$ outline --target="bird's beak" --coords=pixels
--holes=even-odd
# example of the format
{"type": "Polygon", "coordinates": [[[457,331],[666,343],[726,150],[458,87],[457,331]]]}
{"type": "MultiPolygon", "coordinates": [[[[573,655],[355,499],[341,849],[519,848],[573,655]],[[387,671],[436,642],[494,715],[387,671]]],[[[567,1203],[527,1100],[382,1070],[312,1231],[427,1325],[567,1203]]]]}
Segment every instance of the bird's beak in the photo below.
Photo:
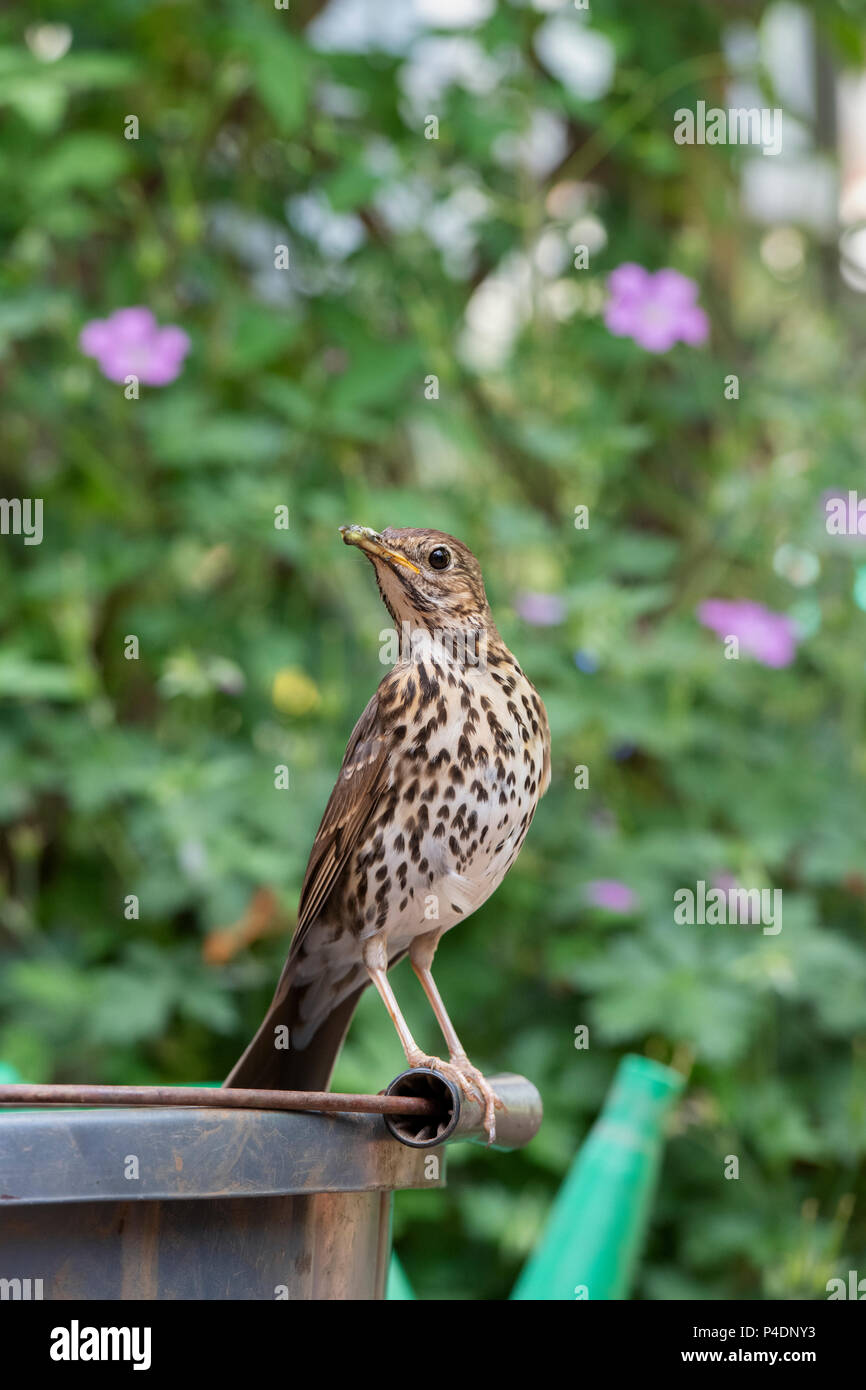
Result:
{"type": "Polygon", "coordinates": [[[344,543],[357,546],[371,556],[383,559],[393,564],[399,564],[419,574],[420,568],[398,552],[388,548],[383,542],[381,536],[370,528],[354,525],[339,527],[344,543]]]}

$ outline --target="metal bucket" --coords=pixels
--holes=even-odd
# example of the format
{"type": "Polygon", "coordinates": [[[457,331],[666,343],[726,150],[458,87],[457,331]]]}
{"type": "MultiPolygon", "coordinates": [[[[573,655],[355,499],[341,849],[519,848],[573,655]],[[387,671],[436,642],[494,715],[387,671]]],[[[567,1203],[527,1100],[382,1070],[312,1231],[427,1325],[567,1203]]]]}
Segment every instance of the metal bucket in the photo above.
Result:
{"type": "Polygon", "coordinates": [[[383,1298],[389,1259],[392,1192],[399,1189],[438,1187],[445,1180],[442,1149],[415,1149],[394,1141],[379,1116],[190,1108],[111,1109],[0,1113],[0,1299],[91,1300],[334,1300],[383,1298]]]}

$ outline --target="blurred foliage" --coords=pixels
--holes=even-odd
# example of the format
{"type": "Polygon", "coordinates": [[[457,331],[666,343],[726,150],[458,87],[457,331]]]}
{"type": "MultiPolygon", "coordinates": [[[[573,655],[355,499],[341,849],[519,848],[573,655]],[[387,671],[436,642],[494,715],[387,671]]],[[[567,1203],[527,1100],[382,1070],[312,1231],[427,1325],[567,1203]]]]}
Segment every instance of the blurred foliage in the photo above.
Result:
{"type": "MultiPolygon", "coordinates": [[[[476,1064],[533,1076],[546,1099],[546,1125],[527,1152],[508,1157],[453,1151],[447,1192],[401,1194],[395,1236],[420,1296],[504,1297],[624,1050],[693,1061],[637,1292],[640,1297],[823,1297],[827,1278],[863,1265],[866,1047],[864,615],[851,594],[862,552],[825,534],[821,493],[863,485],[863,301],[839,280],[834,249],[802,229],[801,261],[775,274],[740,203],[741,149],[676,146],[672,112],[701,98],[725,105],[724,29],[763,22],[764,5],[610,0],[587,17],[616,57],[610,90],[587,100],[548,71],[534,41],[550,7],[505,2],[460,39],[478,46],[460,77],[442,80],[424,36],[352,53],[315,38],[327,8],[317,4],[47,0],[38,11],[12,2],[0,18],[0,371],[3,393],[2,495],[44,498],[42,546],[7,535],[0,546],[1,1057],[32,1081],[181,1082],[222,1076],[260,1019],[283,961],[308,850],[352,726],[379,678],[379,633],[387,621],[363,557],[341,547],[338,523],[435,526],[463,537],[481,558],[496,619],[547,703],[553,732],[554,783],[504,887],[439,950],[438,983],[476,1064]],[[712,323],[711,345],[652,357],[603,326],[604,277],[627,259],[692,275],[712,323]],[[130,400],[77,347],[84,322],[139,303],[190,333],[193,347],[177,382],[130,400]],[[789,669],[724,659],[720,641],[696,623],[695,605],[708,596],[752,598],[797,619],[803,640],[789,669]],[[784,889],[784,928],[674,926],[673,890],[719,874],[784,889]],[[585,905],[584,885],[602,877],[626,882],[639,904],[622,916],[585,905]],[[520,620],[515,604],[523,591],[559,595],[564,620],[544,629],[520,620]],[[818,556],[820,576],[797,588],[773,559],[786,544],[818,556]],[[573,270],[574,236],[588,222],[597,237],[588,270],[573,270]],[[482,324],[495,360],[473,362],[464,336],[482,324]],[[725,1154],[740,1155],[740,1181],[723,1180],[725,1154]],[[723,398],[727,374],[740,376],[740,400],[723,398]],[[590,1025],[590,1051],[573,1047],[579,1023],[590,1025]],[[290,269],[274,269],[275,246],[290,247],[290,269]],[[274,789],[276,765],[290,768],[290,790],[274,789]],[[574,789],[575,765],[589,767],[590,788],[574,789]],[[573,526],[577,505],[591,508],[588,531],[573,526]]],[[[380,1002],[367,994],[338,1068],[338,1087],[378,1090],[403,1061],[380,1002]]],[[[863,68],[863,32],[854,3],[813,5],[828,60],[863,68]]],[[[423,1044],[440,1045],[415,981],[401,965],[394,985],[423,1044]]]]}

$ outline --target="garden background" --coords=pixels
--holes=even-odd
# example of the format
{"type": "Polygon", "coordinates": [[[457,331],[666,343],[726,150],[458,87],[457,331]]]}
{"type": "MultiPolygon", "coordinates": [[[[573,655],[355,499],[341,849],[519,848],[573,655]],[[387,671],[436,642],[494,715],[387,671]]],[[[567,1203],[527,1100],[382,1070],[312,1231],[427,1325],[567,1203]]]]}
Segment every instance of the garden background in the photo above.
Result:
{"type": "MultiPolygon", "coordinates": [[[[625,1050],[687,1068],[637,1297],[824,1298],[828,1278],[866,1267],[866,858],[864,703],[866,540],[827,534],[824,497],[863,486],[865,130],[846,126],[866,59],[862,6],[594,0],[589,13],[556,3],[295,1],[46,2],[8,5],[0,19],[0,359],[3,497],[44,499],[43,544],[0,543],[0,1057],[28,1081],[185,1082],[222,1077],[261,1018],[285,955],[308,851],[353,724],[381,676],[379,635],[387,620],[365,560],[341,545],[338,524],[434,526],[462,537],[480,557],[498,626],[546,700],[553,735],[553,782],[514,870],[494,897],[439,949],[436,978],[475,1063],[533,1077],[547,1106],[541,1135],[520,1155],[452,1150],[447,1191],[399,1195],[395,1244],[421,1297],[504,1298],[625,1050]],[[627,262],[689,276],[709,329],[657,352],[611,327],[608,276],[627,262]],[[162,381],[132,397],[106,370],[84,325],[137,305],[177,328],[162,381]],[[783,889],[784,927],[674,925],[673,893],[700,880],[783,889]],[[738,104],[784,109],[783,152],[674,142],[677,109],[738,104]],[[742,631],[740,659],[726,659],[721,631],[742,631]],[[722,1177],[727,1154],[740,1156],[739,1181],[722,1177]],[[275,789],[275,766],[289,768],[290,790],[275,789]]],[[[379,1000],[367,994],[338,1067],[336,1087],[377,1091],[401,1068],[402,1053],[379,1000]]],[[[394,985],[422,1045],[441,1041],[406,965],[394,985]]]]}

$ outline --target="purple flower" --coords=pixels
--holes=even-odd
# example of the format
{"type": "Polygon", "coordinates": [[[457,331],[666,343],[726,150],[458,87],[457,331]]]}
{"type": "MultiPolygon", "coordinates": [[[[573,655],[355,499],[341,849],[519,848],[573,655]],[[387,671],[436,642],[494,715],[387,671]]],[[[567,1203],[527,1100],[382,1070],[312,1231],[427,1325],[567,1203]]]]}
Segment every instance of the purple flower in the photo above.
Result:
{"type": "MultiPolygon", "coordinates": [[[[736,877],[728,872],[714,874],[711,880],[711,887],[725,893],[728,906],[731,907],[731,894],[749,890],[743,889],[736,877]]],[[[756,908],[751,899],[747,897],[745,900],[733,900],[738,903],[739,921],[752,923],[760,921],[760,912],[756,908]]]]}
{"type": "Polygon", "coordinates": [[[698,606],[697,613],[700,622],[723,638],[735,636],[742,647],[764,665],[777,668],[791,665],[796,652],[796,632],[794,622],[785,615],[772,612],[761,604],[746,600],[707,599],[698,606]]]}
{"type": "Polygon", "coordinates": [[[728,871],[715,873],[711,879],[711,886],[726,893],[738,888],[740,886],[735,876],[728,871]]]}
{"type": "Polygon", "coordinates": [[[695,345],[703,343],[709,334],[709,323],[706,314],[696,303],[699,288],[696,282],[672,269],[663,269],[653,273],[634,263],[623,263],[608,276],[610,295],[605,311],[605,323],[612,334],[631,338],[648,351],[655,353],[667,352],[678,340],[695,345]]]}
{"type": "Polygon", "coordinates": [[[565,604],[558,595],[529,592],[519,595],[515,603],[516,610],[520,617],[533,626],[541,627],[554,626],[562,622],[565,615],[565,604]]]}
{"type": "Polygon", "coordinates": [[[129,376],[136,376],[144,385],[161,386],[174,381],[181,373],[183,361],[190,347],[190,338],[180,327],[173,325],[160,327],[149,309],[142,307],[118,309],[107,319],[89,321],[80,332],[79,345],[84,354],[95,358],[103,375],[112,381],[122,382],[129,376]]]}
{"type": "Polygon", "coordinates": [[[585,895],[588,902],[593,905],[613,912],[627,913],[637,906],[637,897],[626,884],[615,880],[596,880],[585,884],[585,895]]]}

